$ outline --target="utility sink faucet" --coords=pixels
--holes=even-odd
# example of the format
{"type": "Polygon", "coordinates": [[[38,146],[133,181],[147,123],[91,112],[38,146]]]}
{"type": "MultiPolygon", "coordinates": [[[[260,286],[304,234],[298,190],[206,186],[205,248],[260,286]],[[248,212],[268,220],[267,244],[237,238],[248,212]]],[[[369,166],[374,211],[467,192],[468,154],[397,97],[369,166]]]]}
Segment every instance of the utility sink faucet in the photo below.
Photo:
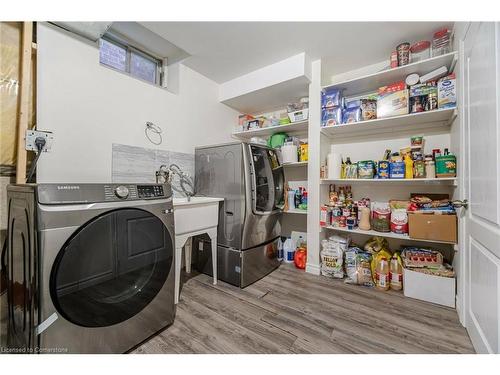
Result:
{"type": "Polygon", "coordinates": [[[195,190],[193,181],[191,177],[186,173],[176,164],[170,164],[170,166],[162,165],[160,167],[156,172],[156,183],[169,183],[174,190],[185,195],[188,202],[191,202],[191,197],[195,195],[195,190]],[[172,182],[174,176],[177,176],[179,181],[179,187],[175,186],[172,182]]]}

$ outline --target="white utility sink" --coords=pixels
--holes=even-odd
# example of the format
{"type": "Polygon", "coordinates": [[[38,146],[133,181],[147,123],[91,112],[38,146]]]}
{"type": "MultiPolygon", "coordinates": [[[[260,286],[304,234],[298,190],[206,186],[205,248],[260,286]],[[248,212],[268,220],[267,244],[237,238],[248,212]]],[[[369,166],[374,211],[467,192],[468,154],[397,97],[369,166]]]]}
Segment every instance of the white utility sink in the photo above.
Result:
{"type": "Polygon", "coordinates": [[[212,256],[213,278],[214,285],[217,281],[217,231],[219,211],[219,202],[224,200],[223,198],[203,197],[194,196],[189,199],[185,198],[174,198],[173,202],[174,210],[175,236],[175,303],[179,302],[180,280],[182,249],[185,246],[185,256],[186,272],[189,273],[191,266],[191,247],[192,249],[191,237],[205,233],[208,234],[211,240],[212,256]]]}
{"type": "Polygon", "coordinates": [[[174,208],[175,206],[188,205],[192,205],[210,203],[218,202],[223,200],[223,198],[206,197],[200,196],[193,196],[195,197],[191,197],[189,202],[187,198],[174,198],[173,200],[174,208]]]}
{"type": "Polygon", "coordinates": [[[189,199],[189,202],[187,198],[174,198],[173,202],[174,208],[174,213],[175,231],[176,235],[197,231],[207,228],[217,227],[218,223],[218,215],[219,203],[224,198],[202,197],[193,196],[189,199]]]}

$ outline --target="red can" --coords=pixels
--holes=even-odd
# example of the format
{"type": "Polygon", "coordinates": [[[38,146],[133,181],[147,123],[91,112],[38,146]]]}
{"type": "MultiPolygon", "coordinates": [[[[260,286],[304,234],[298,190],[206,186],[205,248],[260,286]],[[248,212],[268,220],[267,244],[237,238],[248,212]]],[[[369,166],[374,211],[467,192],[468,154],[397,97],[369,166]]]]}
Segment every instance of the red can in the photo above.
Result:
{"type": "Polygon", "coordinates": [[[398,67],[398,56],[397,51],[392,51],[390,58],[390,66],[391,68],[395,68],[398,67]]]}

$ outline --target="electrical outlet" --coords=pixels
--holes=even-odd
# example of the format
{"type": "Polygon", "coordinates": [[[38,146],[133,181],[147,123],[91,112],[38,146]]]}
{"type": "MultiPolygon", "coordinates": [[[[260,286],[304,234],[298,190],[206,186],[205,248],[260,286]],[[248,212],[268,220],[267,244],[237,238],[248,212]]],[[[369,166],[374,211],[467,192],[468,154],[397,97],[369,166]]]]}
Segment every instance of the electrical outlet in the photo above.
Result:
{"type": "Polygon", "coordinates": [[[42,152],[46,152],[50,150],[52,145],[53,139],[53,133],[48,131],[27,130],[25,137],[25,149],[28,151],[33,151],[37,152],[38,150],[35,144],[35,139],[39,137],[45,138],[46,142],[42,152]]]}

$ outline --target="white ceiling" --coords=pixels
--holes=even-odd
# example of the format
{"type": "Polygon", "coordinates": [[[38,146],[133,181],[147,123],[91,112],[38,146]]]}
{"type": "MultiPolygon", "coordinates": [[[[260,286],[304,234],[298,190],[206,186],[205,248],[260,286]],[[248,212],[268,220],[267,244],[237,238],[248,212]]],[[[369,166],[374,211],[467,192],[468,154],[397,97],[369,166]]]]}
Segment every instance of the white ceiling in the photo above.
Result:
{"type": "Polygon", "coordinates": [[[416,41],[424,39],[431,39],[433,32],[443,26],[452,27],[451,22],[274,22],[141,22],[141,24],[171,42],[191,55],[184,61],[185,65],[215,81],[221,83],[302,52],[306,52],[312,59],[329,58],[329,74],[337,74],[382,61],[388,59],[391,52],[398,43],[405,41],[416,41]]]}

